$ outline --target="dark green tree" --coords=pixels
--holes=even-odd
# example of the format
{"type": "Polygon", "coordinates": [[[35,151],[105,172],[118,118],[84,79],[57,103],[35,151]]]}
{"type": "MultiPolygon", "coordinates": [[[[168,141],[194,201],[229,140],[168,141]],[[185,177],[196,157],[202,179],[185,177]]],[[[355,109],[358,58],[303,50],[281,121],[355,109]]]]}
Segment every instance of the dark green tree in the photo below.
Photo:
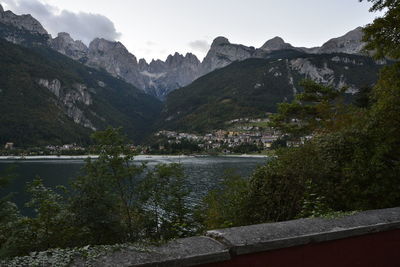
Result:
{"type": "Polygon", "coordinates": [[[214,190],[210,191],[204,199],[201,207],[198,212],[198,216],[206,229],[210,229],[223,228],[243,225],[248,222],[245,211],[248,191],[248,180],[230,170],[227,170],[224,175],[220,187],[214,190]]]}
{"type": "Polygon", "coordinates": [[[147,209],[150,221],[149,225],[153,227],[148,232],[153,235],[155,239],[161,239],[166,240],[171,238],[188,236],[192,232],[192,228],[191,208],[188,203],[188,199],[190,191],[187,186],[182,166],[178,164],[162,164],[155,166],[154,170],[148,173],[141,183],[141,198],[144,206],[147,209]]]}
{"type": "MultiPolygon", "coordinates": [[[[10,201],[11,194],[0,199],[0,258],[14,255],[13,247],[12,249],[9,244],[14,242],[11,237],[15,230],[22,216],[21,216],[16,204],[10,201]]],[[[0,176],[0,192],[7,186],[14,177],[13,173],[13,169],[7,169],[4,175],[0,176]]]]}
{"type": "Polygon", "coordinates": [[[86,174],[78,178],[73,184],[75,194],[71,201],[78,223],[88,230],[87,235],[97,239],[90,242],[98,243],[113,243],[119,241],[134,241],[137,237],[137,230],[134,223],[137,210],[135,206],[137,195],[136,185],[138,180],[146,168],[145,164],[138,166],[133,163],[134,153],[128,144],[126,137],[121,134],[120,129],[107,128],[107,130],[94,133],[93,138],[96,143],[95,149],[99,154],[98,159],[94,160],[88,159],[84,170],[86,174]]]}
{"type": "Polygon", "coordinates": [[[7,223],[1,222],[0,229],[10,231],[4,235],[6,237],[1,249],[1,257],[8,257],[25,255],[33,251],[41,251],[57,247],[66,247],[74,244],[74,230],[71,226],[70,221],[71,217],[68,210],[64,199],[60,194],[49,188],[44,186],[41,179],[37,178],[27,185],[27,190],[31,195],[31,199],[26,205],[35,211],[34,217],[24,217],[20,215],[16,206],[9,203],[4,211],[8,211],[8,219],[7,223]]]}
{"type": "Polygon", "coordinates": [[[294,101],[290,103],[284,103],[278,104],[278,113],[270,116],[271,121],[270,125],[288,136],[292,139],[298,139],[305,136],[316,133],[322,130],[326,130],[341,112],[342,113],[343,106],[338,103],[338,98],[345,89],[345,88],[339,91],[329,86],[320,85],[313,81],[309,80],[303,80],[300,85],[304,88],[304,91],[296,96],[294,101]]]}
{"type": "MultiPolygon", "coordinates": [[[[365,0],[374,4],[369,11],[373,12],[378,11],[383,11],[385,12],[384,16],[377,18],[370,24],[365,27],[363,40],[367,43],[365,50],[372,52],[376,58],[384,58],[386,57],[394,59],[400,59],[400,30],[399,26],[400,16],[400,0],[365,0]]],[[[361,3],[364,0],[360,0],[361,3]]]]}

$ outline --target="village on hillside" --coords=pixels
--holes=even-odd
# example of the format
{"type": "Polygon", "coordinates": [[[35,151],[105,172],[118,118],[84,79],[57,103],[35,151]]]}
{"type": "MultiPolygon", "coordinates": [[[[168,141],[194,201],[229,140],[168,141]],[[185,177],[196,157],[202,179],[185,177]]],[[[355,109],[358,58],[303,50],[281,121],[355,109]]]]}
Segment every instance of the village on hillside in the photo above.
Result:
{"type": "Polygon", "coordinates": [[[238,118],[227,122],[228,126],[225,130],[220,129],[204,134],[199,134],[171,131],[163,130],[156,133],[155,135],[158,139],[159,150],[164,151],[171,147],[178,147],[181,145],[189,143],[198,146],[199,150],[204,151],[213,151],[225,153],[246,152],[255,152],[270,149],[272,146],[281,136],[279,132],[268,126],[269,119],[238,118]]]}

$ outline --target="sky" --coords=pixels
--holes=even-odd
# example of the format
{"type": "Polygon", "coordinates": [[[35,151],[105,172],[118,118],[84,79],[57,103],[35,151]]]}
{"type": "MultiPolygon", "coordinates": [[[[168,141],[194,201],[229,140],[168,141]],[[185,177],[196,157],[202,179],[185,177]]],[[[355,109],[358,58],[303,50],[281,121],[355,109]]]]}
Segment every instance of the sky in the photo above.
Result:
{"type": "Polygon", "coordinates": [[[260,47],[268,40],[276,36],[280,36],[287,42],[295,46],[311,47],[320,46],[329,39],[340,36],[357,27],[366,25],[379,15],[368,11],[371,4],[365,1],[361,3],[357,0],[0,0],[5,10],[11,10],[17,14],[30,14],[39,20],[49,33],[55,37],[58,32],[69,32],[73,38],[81,40],[88,45],[96,36],[111,40],[121,41],[137,58],[144,58],[148,61],[155,59],[165,60],[168,55],[177,52],[184,54],[190,52],[198,56],[201,61],[205,56],[214,38],[221,36],[228,38],[231,43],[237,43],[249,46],[260,47]]]}

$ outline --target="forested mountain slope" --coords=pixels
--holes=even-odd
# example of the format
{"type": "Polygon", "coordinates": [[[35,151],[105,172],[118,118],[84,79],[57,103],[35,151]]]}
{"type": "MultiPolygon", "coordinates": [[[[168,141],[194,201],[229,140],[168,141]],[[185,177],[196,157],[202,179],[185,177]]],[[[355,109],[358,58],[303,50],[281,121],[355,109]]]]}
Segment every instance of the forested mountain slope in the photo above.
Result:
{"type": "MultiPolygon", "coordinates": [[[[13,142],[18,146],[54,144],[59,144],[73,142],[84,143],[88,142],[90,133],[95,130],[103,129],[109,125],[117,127],[122,126],[127,134],[136,142],[140,141],[151,129],[152,122],[157,118],[161,109],[161,102],[129,84],[106,73],[89,68],[43,45],[33,45],[29,49],[0,39],[0,144],[7,142],[13,142]]],[[[35,37],[26,33],[24,40],[35,37]]]]}
{"type": "Polygon", "coordinates": [[[308,78],[323,84],[328,84],[338,89],[344,86],[348,87],[347,91],[350,96],[361,88],[371,86],[376,82],[379,70],[382,66],[369,57],[345,54],[307,54],[293,50],[282,50],[271,53],[266,59],[251,59],[233,63],[225,68],[219,69],[200,78],[188,86],[172,92],[168,97],[158,127],[164,129],[203,132],[208,130],[222,128],[225,122],[232,119],[243,117],[264,117],[266,112],[276,112],[277,103],[292,100],[295,93],[302,91],[302,88],[298,85],[301,80],[308,78]]]}

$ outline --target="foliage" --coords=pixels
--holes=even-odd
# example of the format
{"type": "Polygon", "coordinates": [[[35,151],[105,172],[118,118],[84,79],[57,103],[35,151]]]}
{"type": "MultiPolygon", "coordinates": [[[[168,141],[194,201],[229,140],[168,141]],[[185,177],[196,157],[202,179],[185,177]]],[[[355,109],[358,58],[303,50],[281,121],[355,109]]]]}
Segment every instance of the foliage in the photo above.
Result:
{"type": "Polygon", "coordinates": [[[282,103],[278,105],[278,113],[270,116],[271,122],[269,125],[284,133],[293,139],[295,139],[316,133],[322,129],[326,131],[332,122],[336,121],[336,116],[343,112],[344,106],[337,104],[338,98],[346,89],[344,88],[340,91],[328,86],[324,86],[316,83],[310,80],[305,80],[300,83],[303,87],[304,91],[296,96],[294,101],[291,103],[282,103]]]}
{"type": "MultiPolygon", "coordinates": [[[[19,219],[21,217],[18,209],[16,205],[9,201],[11,195],[8,195],[0,199],[0,258],[5,254],[7,249],[4,245],[7,241],[8,237],[15,226],[15,224],[19,219]]],[[[14,178],[13,172],[13,168],[7,169],[4,175],[0,176],[0,192],[9,184],[10,180],[14,178]]]]}
{"type": "Polygon", "coordinates": [[[198,215],[203,224],[206,229],[224,228],[229,227],[243,225],[248,221],[245,215],[245,206],[248,189],[248,181],[244,178],[231,171],[227,171],[224,175],[222,180],[221,187],[211,191],[208,194],[204,199],[198,215]]]}
{"type": "Polygon", "coordinates": [[[191,209],[188,205],[187,199],[190,192],[185,183],[184,173],[181,165],[177,164],[160,164],[155,167],[154,171],[148,173],[141,183],[140,187],[141,197],[143,203],[150,217],[152,227],[147,232],[156,239],[166,240],[175,237],[181,237],[188,236],[192,230],[190,217],[191,209]]]}
{"type": "MultiPolygon", "coordinates": [[[[104,131],[96,132],[93,136],[99,156],[97,160],[87,160],[82,175],[73,180],[70,190],[59,188],[62,192],[58,193],[54,190],[43,185],[41,180],[37,179],[28,185],[27,189],[31,194],[31,200],[26,204],[34,209],[37,214],[33,217],[25,217],[20,215],[17,207],[13,204],[4,200],[0,201],[1,208],[0,217],[0,258],[26,255],[33,251],[42,251],[54,248],[63,248],[92,245],[109,245],[128,242],[156,242],[178,237],[184,237],[193,233],[192,216],[192,207],[187,205],[188,190],[182,166],[177,164],[155,166],[153,170],[145,165],[134,164],[134,154],[126,138],[119,129],[108,128],[104,131]]],[[[3,184],[0,178],[0,186],[3,184]]]]}
{"type": "Polygon", "coordinates": [[[316,194],[317,189],[312,180],[309,180],[305,182],[305,192],[303,198],[303,204],[300,212],[298,216],[301,218],[310,217],[320,217],[325,216],[328,214],[332,214],[333,210],[328,207],[325,202],[325,197],[323,196],[319,196],[317,192],[316,194]]]}
{"type": "Polygon", "coordinates": [[[62,196],[51,189],[44,186],[40,179],[36,179],[27,185],[27,191],[32,195],[31,199],[26,205],[33,208],[36,214],[33,218],[22,217],[19,213],[15,206],[9,205],[13,215],[12,220],[8,220],[8,224],[1,223],[3,227],[8,225],[10,232],[6,234],[6,237],[1,244],[1,256],[7,256],[24,255],[34,250],[45,250],[54,247],[64,247],[69,245],[70,234],[73,233],[69,227],[68,222],[70,218],[69,214],[62,196]]]}
{"type": "MultiPolygon", "coordinates": [[[[372,2],[373,4],[373,5],[370,10],[372,12],[379,11],[386,8],[391,9],[398,7],[400,3],[398,0],[367,0],[368,2],[372,2]]],[[[360,0],[361,3],[364,0],[360,0]]]]}
{"type": "Polygon", "coordinates": [[[151,147],[151,153],[168,154],[168,155],[175,154],[190,154],[194,153],[199,152],[202,150],[199,146],[198,142],[197,142],[184,138],[178,141],[174,139],[173,140],[169,140],[165,137],[155,139],[151,140],[148,141],[152,144],[151,147]],[[168,141],[172,141],[171,143],[168,141]]]}
{"type": "Polygon", "coordinates": [[[90,246],[86,246],[78,248],[56,249],[51,249],[41,252],[33,252],[28,256],[21,256],[6,260],[0,260],[0,266],[7,266],[11,267],[28,266],[32,267],[51,266],[64,267],[71,266],[71,264],[81,264],[84,266],[91,266],[95,267],[98,260],[109,253],[126,249],[142,252],[151,251],[148,247],[138,244],[125,243],[123,244],[90,246]]]}
{"type": "Polygon", "coordinates": [[[276,151],[276,158],[272,159],[264,166],[258,168],[250,178],[247,206],[245,215],[248,219],[248,223],[257,223],[287,220],[296,217],[301,210],[305,191],[306,190],[305,183],[311,177],[315,174],[322,177],[323,173],[319,171],[323,164],[316,154],[314,154],[310,145],[306,145],[300,148],[284,149],[276,151]],[[257,205],[252,204],[257,202],[257,205]]]}
{"type": "Polygon", "coordinates": [[[400,30],[398,26],[400,19],[400,0],[367,0],[368,2],[372,2],[373,4],[371,11],[385,11],[385,16],[377,18],[370,24],[365,27],[363,41],[367,43],[365,50],[369,51],[373,51],[375,58],[384,58],[386,57],[394,59],[400,59],[400,30]]]}
{"type": "Polygon", "coordinates": [[[232,152],[236,153],[247,154],[245,153],[257,152],[261,151],[260,147],[253,143],[243,143],[238,146],[234,147],[232,150],[232,152]]]}

